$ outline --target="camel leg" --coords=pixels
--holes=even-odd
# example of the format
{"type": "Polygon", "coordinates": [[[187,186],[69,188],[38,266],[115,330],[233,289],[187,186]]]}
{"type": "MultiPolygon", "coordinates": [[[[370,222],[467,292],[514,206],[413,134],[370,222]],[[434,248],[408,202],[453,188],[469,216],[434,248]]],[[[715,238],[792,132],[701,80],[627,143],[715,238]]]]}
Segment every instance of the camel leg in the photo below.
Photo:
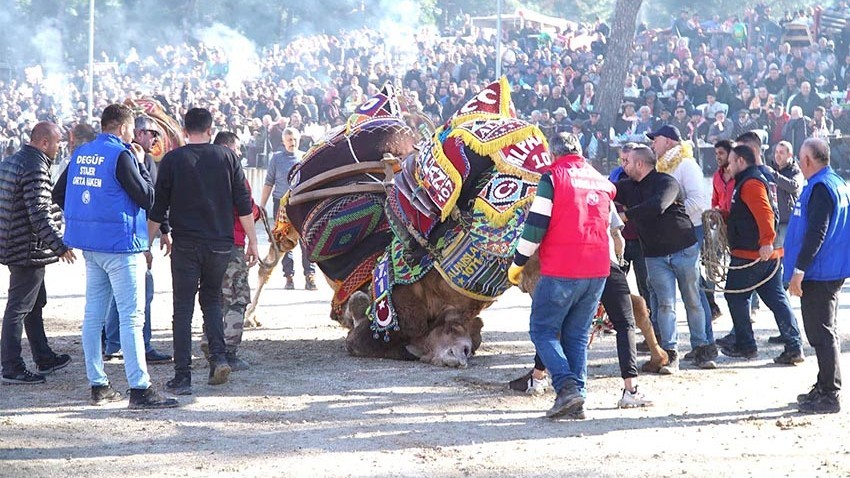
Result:
{"type": "Polygon", "coordinates": [[[656,369],[669,363],[669,358],[667,354],[661,347],[655,335],[649,316],[649,311],[644,300],[639,296],[632,294],[631,297],[636,325],[642,333],[650,350],[651,358],[649,363],[652,368],[656,369]]]}
{"type": "Polygon", "coordinates": [[[261,293],[268,282],[275,267],[268,268],[260,264],[258,271],[258,286],[252,298],[252,302],[248,306],[246,310],[244,326],[247,327],[259,327],[262,325],[256,317],[256,311],[261,293]]]}

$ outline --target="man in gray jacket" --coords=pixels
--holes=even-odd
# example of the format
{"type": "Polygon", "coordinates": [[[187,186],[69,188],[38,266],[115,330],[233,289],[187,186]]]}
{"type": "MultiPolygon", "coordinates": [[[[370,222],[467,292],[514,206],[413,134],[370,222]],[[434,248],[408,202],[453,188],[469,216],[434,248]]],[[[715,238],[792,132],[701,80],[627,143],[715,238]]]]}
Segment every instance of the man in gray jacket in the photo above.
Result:
{"type": "Polygon", "coordinates": [[[779,212],[779,226],[777,232],[780,243],[784,243],[790,217],[796,202],[802,190],[805,181],[802,171],[793,157],[793,147],[788,141],[781,141],[775,146],[774,157],[776,169],[768,168],[776,183],[778,208],[779,212]]]}
{"type": "MultiPolygon", "coordinates": [[[[283,131],[283,150],[275,153],[269,162],[267,173],[261,196],[259,207],[264,210],[270,195],[273,199],[273,210],[274,218],[277,218],[281,198],[286,195],[290,188],[289,176],[291,171],[300,161],[302,154],[298,149],[300,133],[297,129],[289,127],[283,131]]],[[[314,277],[315,267],[309,260],[308,252],[301,241],[301,259],[307,290],[317,290],[314,277]]],[[[289,290],[294,289],[294,263],[292,251],[288,251],[282,259],[282,267],[286,280],[285,289],[289,290]]]]}

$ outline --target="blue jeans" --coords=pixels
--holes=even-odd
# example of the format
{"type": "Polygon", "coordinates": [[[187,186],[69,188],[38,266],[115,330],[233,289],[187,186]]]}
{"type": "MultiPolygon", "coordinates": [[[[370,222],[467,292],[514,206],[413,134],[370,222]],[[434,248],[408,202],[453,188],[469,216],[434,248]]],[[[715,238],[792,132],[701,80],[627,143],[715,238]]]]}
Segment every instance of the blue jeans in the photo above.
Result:
{"type": "Polygon", "coordinates": [[[586,382],[587,346],[590,326],[605,284],[605,278],[583,279],[565,279],[541,275],[533,296],[530,320],[530,337],[546,368],[550,374],[556,391],[560,391],[568,380],[574,381],[581,394],[586,394],[586,382]]]}
{"type": "Polygon", "coordinates": [[[119,254],[88,251],[82,251],[86,262],[86,299],[85,312],[82,327],[82,342],[85,358],[87,376],[91,385],[107,385],[109,381],[103,369],[101,333],[104,327],[110,302],[114,297],[119,315],[120,340],[123,350],[125,365],[125,372],[129,386],[134,389],[147,389],[150,385],[142,339],[144,291],[141,287],[146,269],[146,263],[143,254],[119,254]]]}
{"type": "MultiPolygon", "coordinates": [[[[105,354],[113,354],[121,350],[119,316],[114,298],[110,303],[106,319],[105,334],[105,354]]],[[[146,355],[154,350],[150,343],[152,335],[151,328],[151,318],[150,305],[152,301],[154,292],[153,278],[150,269],[145,272],[145,305],[144,314],[145,318],[143,328],[143,342],[146,355]]]]}
{"type": "Polygon", "coordinates": [[[667,256],[655,257],[646,257],[649,283],[654,294],[657,311],[653,311],[653,318],[657,323],[661,335],[658,340],[664,350],[677,350],[678,334],[676,324],[675,304],[677,283],[685,307],[690,335],[691,349],[711,343],[706,335],[706,315],[701,302],[699,287],[699,270],[697,264],[699,253],[699,245],[695,244],[687,248],[667,256]]]}
{"type": "MultiPolygon", "coordinates": [[[[802,349],[800,332],[796,318],[791,308],[789,300],[782,284],[781,268],[769,281],[756,289],[758,295],[773,314],[781,336],[786,338],[785,351],[796,352],[802,349]]],[[[733,320],[737,348],[749,351],[757,349],[750,319],[750,307],[753,294],[749,293],[740,294],[726,293],[725,297],[733,320]]],[[[732,290],[749,288],[762,281],[771,274],[776,266],[777,259],[759,262],[748,268],[737,270],[729,270],[727,275],[726,288],[732,290]]],[[[739,266],[752,262],[752,260],[732,257],[730,261],[730,266],[739,266]]]]}
{"type": "MultiPolygon", "coordinates": [[[[711,307],[708,298],[708,294],[714,295],[715,284],[707,281],[700,273],[699,281],[700,291],[700,301],[704,310],[705,318],[705,336],[709,343],[714,343],[714,338],[711,307]]],[[[704,227],[701,225],[694,228],[697,241],[701,252],[701,249],[704,237],[704,227]]]]}

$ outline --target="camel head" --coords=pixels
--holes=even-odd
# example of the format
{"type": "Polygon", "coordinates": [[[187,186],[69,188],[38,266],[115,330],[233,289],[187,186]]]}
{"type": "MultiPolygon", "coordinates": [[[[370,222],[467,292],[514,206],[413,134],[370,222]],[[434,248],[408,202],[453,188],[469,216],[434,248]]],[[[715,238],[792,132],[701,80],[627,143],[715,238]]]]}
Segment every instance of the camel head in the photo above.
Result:
{"type": "Polygon", "coordinates": [[[480,332],[483,326],[483,321],[478,316],[464,321],[460,312],[453,307],[447,307],[442,316],[443,323],[433,329],[426,335],[413,340],[406,348],[408,352],[418,357],[420,361],[440,366],[463,368],[467,368],[468,360],[480,346],[481,340],[480,332]]]}

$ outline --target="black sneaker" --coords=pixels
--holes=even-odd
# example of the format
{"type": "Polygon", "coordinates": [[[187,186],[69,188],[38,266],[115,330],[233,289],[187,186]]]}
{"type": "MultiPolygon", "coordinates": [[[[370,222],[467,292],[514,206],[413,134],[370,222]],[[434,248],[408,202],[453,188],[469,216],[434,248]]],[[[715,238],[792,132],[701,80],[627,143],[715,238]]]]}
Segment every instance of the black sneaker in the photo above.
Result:
{"type": "Polygon", "coordinates": [[[818,393],[817,396],[807,401],[802,402],[797,406],[800,412],[808,414],[830,414],[840,412],[840,404],[838,394],[834,392],[830,393],[818,393]]]}
{"type": "Polygon", "coordinates": [[[32,384],[45,383],[46,381],[45,377],[41,374],[33,373],[28,370],[24,370],[23,372],[12,374],[3,374],[0,380],[4,384],[32,384]]]}
{"type": "Polygon", "coordinates": [[[180,405],[176,399],[166,397],[159,393],[151,386],[146,389],[130,389],[129,409],[151,409],[174,408],[180,405]]]}
{"type": "Polygon", "coordinates": [[[221,385],[227,383],[232,370],[229,364],[226,362],[214,364],[214,363],[210,361],[210,370],[208,382],[209,385],[221,385]]]}
{"type": "Polygon", "coordinates": [[[789,365],[796,365],[805,361],[805,358],[803,354],[802,350],[790,351],[785,350],[780,355],[774,358],[774,363],[778,364],[789,365]]]}
{"type": "Polygon", "coordinates": [[[37,372],[45,375],[61,369],[66,367],[72,360],[70,355],[66,354],[53,355],[55,356],[51,360],[42,364],[37,365],[37,372]]]}
{"type": "Polygon", "coordinates": [[[748,360],[755,359],[758,355],[757,349],[747,350],[740,349],[735,345],[730,346],[723,346],[720,351],[725,355],[729,357],[738,358],[744,358],[748,360]]]}
{"type": "Polygon", "coordinates": [[[569,379],[562,389],[558,393],[554,404],[552,408],[545,413],[548,418],[560,418],[578,412],[583,406],[585,399],[578,390],[574,382],[569,379]]]}
{"type": "Polygon", "coordinates": [[[776,335],[778,336],[772,336],[768,338],[767,342],[771,344],[784,344],[786,343],[786,339],[780,335],[776,335]]]}
{"type": "Polygon", "coordinates": [[[702,346],[695,348],[696,355],[694,358],[694,363],[698,368],[708,370],[716,369],[717,365],[714,359],[716,359],[718,354],[716,345],[712,344],[702,346]]]}
{"type": "Polygon", "coordinates": [[[724,347],[733,346],[736,344],[736,339],[735,335],[731,334],[727,334],[727,335],[715,341],[716,345],[720,347],[724,347]]]}
{"type": "Polygon", "coordinates": [[[818,385],[814,384],[811,388],[809,392],[804,394],[799,394],[797,397],[797,403],[800,404],[806,401],[809,401],[817,397],[820,393],[818,385]]]}
{"type": "Polygon", "coordinates": [[[148,364],[159,364],[170,363],[172,360],[172,356],[155,350],[151,350],[145,354],[146,362],[148,364]]]}
{"type": "Polygon", "coordinates": [[[103,357],[104,362],[105,361],[118,361],[123,360],[123,352],[119,350],[119,351],[112,353],[105,353],[103,357]]]}
{"type": "Polygon", "coordinates": [[[122,394],[112,388],[111,383],[106,385],[92,386],[91,389],[91,398],[90,403],[93,405],[102,405],[109,402],[121,401],[123,398],[122,394]]]}
{"type": "Polygon", "coordinates": [[[538,380],[533,377],[533,371],[529,371],[529,372],[520,377],[509,382],[509,388],[512,390],[533,395],[543,395],[551,386],[551,382],[549,379],[548,375],[543,378],[538,380]]]}
{"type": "Polygon", "coordinates": [[[238,357],[237,352],[228,352],[225,354],[228,364],[230,365],[231,371],[242,371],[250,369],[250,364],[246,361],[238,357]]]}
{"type": "Polygon", "coordinates": [[[191,380],[190,376],[181,377],[177,376],[171,380],[166,383],[166,390],[170,393],[176,395],[192,395],[191,380]]]}
{"type": "Polygon", "coordinates": [[[576,409],[566,414],[558,417],[562,419],[583,420],[587,418],[585,412],[583,405],[579,405],[576,409]]]}

